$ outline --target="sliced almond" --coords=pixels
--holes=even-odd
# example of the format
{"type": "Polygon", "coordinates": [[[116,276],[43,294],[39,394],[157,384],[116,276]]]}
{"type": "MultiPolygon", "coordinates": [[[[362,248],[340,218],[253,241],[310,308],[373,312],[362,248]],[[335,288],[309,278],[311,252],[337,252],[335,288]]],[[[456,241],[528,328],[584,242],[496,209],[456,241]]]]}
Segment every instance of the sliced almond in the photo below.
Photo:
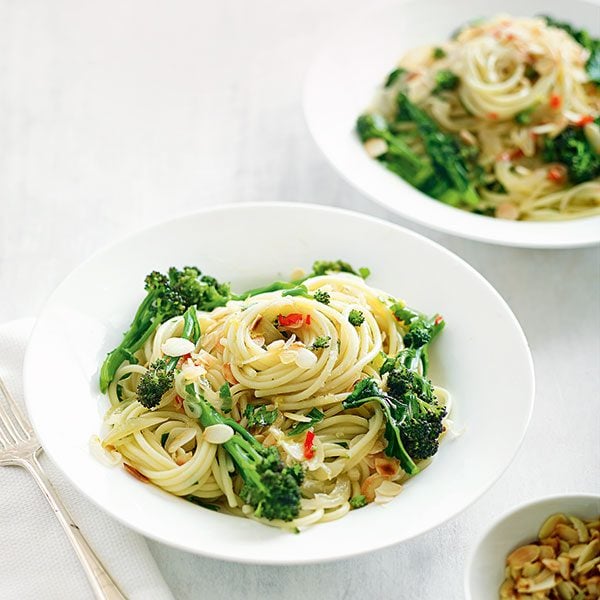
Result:
{"type": "Polygon", "coordinates": [[[575,570],[580,570],[583,564],[588,562],[597,557],[600,553],[600,540],[594,539],[588,544],[584,547],[579,557],[575,566],[575,570]]]}
{"type": "Polygon", "coordinates": [[[526,564],[522,570],[522,576],[528,578],[532,578],[536,576],[541,572],[542,568],[542,564],[538,561],[526,564]]]}
{"type": "Polygon", "coordinates": [[[522,568],[527,563],[533,562],[538,559],[540,552],[539,546],[533,545],[526,545],[518,548],[511,553],[507,558],[507,563],[514,568],[522,568]]]}
{"type": "Polygon", "coordinates": [[[580,541],[579,536],[577,530],[563,523],[558,523],[555,529],[558,536],[563,540],[571,544],[576,544],[580,541]]]}
{"type": "Polygon", "coordinates": [[[540,546],[540,559],[545,559],[549,558],[551,559],[556,558],[556,554],[554,548],[551,546],[544,545],[540,546]]]}
{"type": "Polygon", "coordinates": [[[538,536],[541,540],[552,536],[556,525],[561,524],[567,524],[569,521],[567,517],[561,513],[557,513],[559,514],[554,514],[547,518],[541,527],[539,531],[538,536]]]}
{"type": "Polygon", "coordinates": [[[569,515],[569,518],[573,526],[577,532],[579,537],[578,541],[586,544],[589,540],[590,536],[587,528],[583,521],[582,521],[576,517],[569,515]]]}
{"type": "Polygon", "coordinates": [[[560,566],[560,572],[561,576],[565,579],[569,579],[571,570],[571,562],[569,558],[565,556],[561,556],[557,559],[560,566]]]}
{"type": "Polygon", "coordinates": [[[557,588],[559,595],[562,600],[573,600],[577,592],[574,587],[570,582],[563,581],[558,583],[557,588]]]}
{"type": "Polygon", "coordinates": [[[388,145],[386,141],[380,138],[372,138],[364,141],[364,147],[368,155],[372,158],[376,158],[386,153],[388,149],[388,145]]]}
{"type": "Polygon", "coordinates": [[[560,564],[557,559],[549,558],[544,558],[541,562],[548,570],[554,573],[558,573],[560,570],[560,564]]]}
{"type": "Polygon", "coordinates": [[[168,356],[177,357],[192,353],[195,348],[195,344],[189,340],[181,337],[171,337],[164,342],[161,347],[162,352],[168,356]]]}
{"type": "Polygon", "coordinates": [[[228,425],[221,423],[209,426],[203,431],[203,436],[206,441],[213,444],[222,444],[228,441],[233,437],[234,433],[233,429],[228,425]]]}

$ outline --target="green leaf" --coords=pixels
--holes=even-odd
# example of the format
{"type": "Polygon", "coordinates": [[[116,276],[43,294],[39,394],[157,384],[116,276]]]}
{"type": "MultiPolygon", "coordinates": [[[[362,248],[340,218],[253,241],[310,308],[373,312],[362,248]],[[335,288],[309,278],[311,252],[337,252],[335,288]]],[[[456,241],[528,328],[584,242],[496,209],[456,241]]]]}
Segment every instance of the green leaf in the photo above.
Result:
{"type": "Polygon", "coordinates": [[[287,436],[292,437],[303,433],[309,429],[315,424],[323,420],[325,416],[323,412],[316,408],[314,408],[305,415],[312,420],[309,422],[304,422],[300,423],[292,428],[287,434],[287,436]]]}
{"type": "Polygon", "coordinates": [[[220,387],[219,392],[219,396],[222,401],[222,405],[221,408],[222,412],[227,413],[231,412],[232,408],[232,398],[229,384],[226,382],[220,387]]]}

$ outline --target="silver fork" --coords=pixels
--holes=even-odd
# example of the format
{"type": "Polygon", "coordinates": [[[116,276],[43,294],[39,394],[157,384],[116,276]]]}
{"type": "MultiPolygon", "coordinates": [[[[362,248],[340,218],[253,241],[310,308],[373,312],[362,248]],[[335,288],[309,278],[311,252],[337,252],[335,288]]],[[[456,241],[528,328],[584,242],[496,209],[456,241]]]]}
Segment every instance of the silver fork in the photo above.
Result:
{"type": "Polygon", "coordinates": [[[26,468],[40,487],[71,542],[83,566],[97,600],[126,600],[98,558],[88,544],[48,479],[37,459],[37,455],[41,450],[41,446],[36,437],[31,425],[5,386],[4,382],[0,378],[0,466],[9,465],[16,465],[26,468]]]}

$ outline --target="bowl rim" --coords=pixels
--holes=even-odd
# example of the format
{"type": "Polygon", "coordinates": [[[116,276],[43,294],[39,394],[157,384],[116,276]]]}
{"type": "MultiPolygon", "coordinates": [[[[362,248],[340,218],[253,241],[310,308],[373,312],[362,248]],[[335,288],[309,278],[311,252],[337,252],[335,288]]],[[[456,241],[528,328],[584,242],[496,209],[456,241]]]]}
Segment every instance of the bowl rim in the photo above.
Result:
{"type": "Polygon", "coordinates": [[[583,491],[579,492],[575,492],[561,493],[539,496],[513,506],[494,519],[480,532],[471,546],[465,561],[464,578],[463,577],[466,600],[478,600],[473,597],[471,593],[470,578],[474,564],[476,555],[480,547],[489,536],[494,529],[508,520],[515,515],[534,506],[563,499],[566,503],[572,500],[588,500],[592,501],[596,500],[600,504],[600,493],[587,492],[583,491]]]}
{"type": "Polygon", "coordinates": [[[81,487],[77,480],[64,470],[52,449],[46,449],[44,436],[38,434],[46,453],[76,489],[112,518],[143,535],[164,544],[195,554],[236,563],[276,565],[312,564],[346,559],[390,547],[420,536],[459,516],[485,494],[501,477],[514,461],[523,444],[531,419],[535,402],[535,372],[530,346],[519,321],[508,303],[487,279],[465,260],[442,245],[417,232],[392,222],[357,211],[321,204],[279,201],[275,202],[231,202],[205,207],[176,215],[169,219],[156,222],[123,235],[99,248],[72,270],[54,289],[45,300],[32,330],[25,355],[23,373],[24,392],[27,409],[35,429],[37,420],[30,408],[33,404],[32,375],[34,369],[32,357],[33,351],[33,340],[39,327],[41,317],[59,289],[97,257],[134,237],[156,230],[176,222],[208,213],[219,212],[225,213],[242,208],[267,210],[272,208],[291,209],[309,208],[317,213],[344,214],[350,217],[369,221],[389,229],[399,231],[403,234],[435,249],[462,267],[494,296],[505,311],[521,341],[527,360],[523,366],[527,374],[528,411],[523,416],[522,430],[518,442],[513,447],[509,459],[490,482],[479,490],[470,501],[450,515],[439,518],[426,527],[399,540],[386,541],[376,547],[354,548],[327,557],[261,558],[241,558],[218,551],[192,548],[184,542],[177,542],[132,523],[124,516],[100,505],[93,495],[81,487]]]}
{"type": "MultiPolygon", "coordinates": [[[[321,62],[328,52],[333,50],[348,30],[365,19],[367,15],[389,15],[390,11],[405,10],[411,6],[422,5],[424,0],[404,0],[400,3],[387,3],[364,6],[347,16],[337,25],[334,35],[316,49],[305,73],[302,88],[302,109],[307,129],[321,154],[338,175],[352,187],[393,214],[425,227],[451,235],[483,243],[513,247],[537,249],[567,249],[600,245],[600,215],[552,221],[510,221],[488,217],[446,205],[415,188],[403,179],[389,172],[363,152],[365,165],[369,162],[378,169],[378,176],[373,168],[373,177],[357,175],[348,167],[346,158],[340,158],[340,153],[332,149],[328,141],[324,141],[320,133],[314,108],[316,86],[314,81],[321,62]],[[397,199],[403,195],[409,199],[429,204],[436,217],[433,221],[409,208],[404,210],[401,202],[390,202],[387,198],[387,193],[373,190],[370,182],[376,179],[381,180],[388,177],[398,184],[397,199]]],[[[596,2],[585,0],[575,0],[590,7],[599,7],[596,2]]]]}

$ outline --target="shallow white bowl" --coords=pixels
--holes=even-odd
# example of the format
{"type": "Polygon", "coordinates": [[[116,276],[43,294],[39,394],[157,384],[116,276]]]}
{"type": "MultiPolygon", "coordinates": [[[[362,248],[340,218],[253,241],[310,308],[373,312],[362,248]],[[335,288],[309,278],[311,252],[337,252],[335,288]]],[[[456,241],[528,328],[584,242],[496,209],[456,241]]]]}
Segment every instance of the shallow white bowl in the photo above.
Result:
{"type": "Polygon", "coordinates": [[[372,5],[350,20],[337,25],[330,41],[319,53],[307,76],[304,92],[305,115],[310,130],[317,144],[330,162],[353,186],[398,215],[435,229],[471,239],[511,246],[561,248],[589,245],[600,242],[600,216],[563,222],[514,222],[477,215],[445,205],[420,192],[367,155],[354,131],[356,119],[371,103],[377,88],[409,48],[443,42],[461,25],[478,17],[506,13],[518,16],[549,14],[587,29],[596,36],[600,35],[600,7],[580,0],[455,0],[449,3],[445,0],[413,0],[408,2],[372,5]]]}
{"type": "Polygon", "coordinates": [[[481,276],[460,259],[433,242],[404,229],[367,216],[331,208],[293,204],[238,204],[206,210],[150,228],[103,250],[74,271],[50,297],[34,329],[26,357],[24,373],[27,407],[46,451],[78,488],[113,516],[149,537],[193,552],[241,562],[268,563],[316,562],[349,556],[387,546],[418,535],[459,513],[489,488],[510,463],[524,435],[532,409],[534,384],[531,356],[521,328],[505,302],[481,276]],[[208,511],[135,480],[120,469],[109,469],[92,458],[87,447],[90,436],[98,431],[107,402],[97,389],[97,370],[107,351],[117,345],[143,295],[143,278],[150,270],[193,264],[242,290],[285,277],[297,266],[309,267],[316,258],[340,258],[372,268],[371,282],[426,312],[440,311],[449,323],[432,350],[432,379],[452,391],[455,402],[455,420],[467,429],[462,437],[444,442],[432,465],[406,485],[402,494],[386,507],[370,506],[339,520],[293,535],[247,520],[208,511]]]}
{"type": "Polygon", "coordinates": [[[465,575],[465,587],[467,600],[498,600],[499,596],[498,591],[504,579],[504,570],[506,557],[514,549],[536,539],[540,527],[547,517],[555,513],[566,513],[586,519],[591,519],[600,515],[600,496],[589,494],[570,494],[537,499],[515,508],[501,517],[485,532],[474,546],[467,563],[465,575]]]}

